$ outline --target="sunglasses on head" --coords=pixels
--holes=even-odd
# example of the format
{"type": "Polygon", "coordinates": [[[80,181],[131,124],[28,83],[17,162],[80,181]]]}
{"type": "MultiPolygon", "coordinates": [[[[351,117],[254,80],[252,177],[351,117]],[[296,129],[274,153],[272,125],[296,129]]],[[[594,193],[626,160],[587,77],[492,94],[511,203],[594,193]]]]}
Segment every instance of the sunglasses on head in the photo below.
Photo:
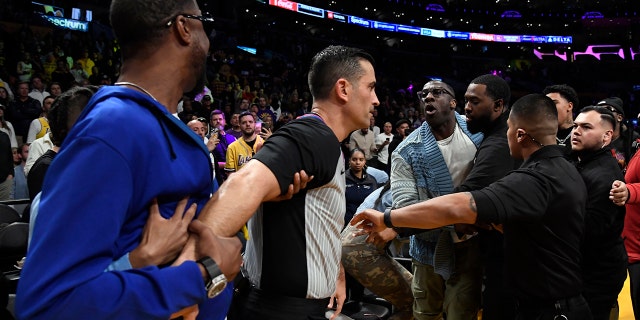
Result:
{"type": "Polygon", "coordinates": [[[211,36],[214,28],[213,23],[216,20],[208,13],[203,13],[201,16],[184,13],[180,13],[175,15],[166,23],[166,27],[170,27],[179,16],[182,16],[189,19],[192,19],[201,21],[204,30],[207,36],[211,36]]]}

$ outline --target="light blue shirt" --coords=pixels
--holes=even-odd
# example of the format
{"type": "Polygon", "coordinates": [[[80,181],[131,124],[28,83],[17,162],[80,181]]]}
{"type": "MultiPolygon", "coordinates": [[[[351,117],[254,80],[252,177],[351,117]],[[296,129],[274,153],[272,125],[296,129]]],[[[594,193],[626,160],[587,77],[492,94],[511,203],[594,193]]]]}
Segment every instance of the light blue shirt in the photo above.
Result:
{"type": "Polygon", "coordinates": [[[374,178],[378,184],[379,185],[383,185],[389,180],[389,176],[386,172],[373,167],[367,166],[366,170],[367,174],[368,174],[374,178]]]}

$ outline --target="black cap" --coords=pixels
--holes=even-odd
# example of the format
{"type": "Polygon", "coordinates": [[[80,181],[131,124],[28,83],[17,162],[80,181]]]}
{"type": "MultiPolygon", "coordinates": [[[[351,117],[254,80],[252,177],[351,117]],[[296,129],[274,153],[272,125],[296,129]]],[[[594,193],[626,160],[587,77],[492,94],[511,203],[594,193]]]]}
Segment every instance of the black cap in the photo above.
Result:
{"type": "Polygon", "coordinates": [[[603,100],[597,103],[598,106],[602,106],[607,105],[611,106],[615,109],[617,113],[622,114],[624,117],[623,100],[617,97],[611,97],[603,100]]]}

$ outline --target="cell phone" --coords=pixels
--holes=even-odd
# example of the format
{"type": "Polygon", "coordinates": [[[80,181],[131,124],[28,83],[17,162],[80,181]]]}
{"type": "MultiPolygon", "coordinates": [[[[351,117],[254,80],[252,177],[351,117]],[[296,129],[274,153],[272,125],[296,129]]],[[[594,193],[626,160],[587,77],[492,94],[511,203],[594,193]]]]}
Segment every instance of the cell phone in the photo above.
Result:
{"type": "Polygon", "coordinates": [[[390,138],[387,137],[386,140],[388,143],[390,140],[390,138]]]}
{"type": "Polygon", "coordinates": [[[262,122],[259,122],[255,124],[255,130],[259,132],[262,132],[262,122]]]}

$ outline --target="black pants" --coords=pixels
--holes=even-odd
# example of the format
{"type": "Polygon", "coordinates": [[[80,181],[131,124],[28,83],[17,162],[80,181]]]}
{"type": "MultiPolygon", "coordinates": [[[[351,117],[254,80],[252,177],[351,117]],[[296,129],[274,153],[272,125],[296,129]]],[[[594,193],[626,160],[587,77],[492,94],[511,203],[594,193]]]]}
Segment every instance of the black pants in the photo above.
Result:
{"type": "Polygon", "coordinates": [[[612,309],[617,303],[618,296],[622,289],[627,276],[627,267],[628,269],[626,254],[624,254],[625,258],[617,266],[613,266],[602,269],[595,270],[591,267],[583,267],[583,272],[584,286],[582,294],[589,305],[594,320],[609,320],[612,309]]]}
{"type": "Polygon", "coordinates": [[[323,299],[309,299],[290,297],[265,292],[252,287],[243,304],[244,307],[233,320],[252,320],[256,319],[267,320],[326,320],[325,314],[327,310],[327,306],[329,302],[329,298],[323,299]]]}
{"type": "Polygon", "coordinates": [[[556,301],[542,301],[538,302],[534,301],[517,301],[517,313],[516,320],[553,320],[566,319],[558,316],[563,315],[565,316],[567,320],[593,320],[592,315],[586,300],[580,295],[574,297],[563,299],[556,301]]]}
{"type": "Polygon", "coordinates": [[[485,230],[479,230],[479,237],[482,262],[484,267],[484,271],[482,301],[482,313],[483,319],[494,320],[511,320],[515,318],[516,310],[516,303],[514,297],[506,288],[504,277],[504,261],[503,236],[500,232],[485,230]]]}

